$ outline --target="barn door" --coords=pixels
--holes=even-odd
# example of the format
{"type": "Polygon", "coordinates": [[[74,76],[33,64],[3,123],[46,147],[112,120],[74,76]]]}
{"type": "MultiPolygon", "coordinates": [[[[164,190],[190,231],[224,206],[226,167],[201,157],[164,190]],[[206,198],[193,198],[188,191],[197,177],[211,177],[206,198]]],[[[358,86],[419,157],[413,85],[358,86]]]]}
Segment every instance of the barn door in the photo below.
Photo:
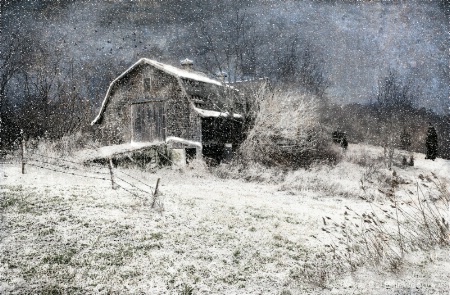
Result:
{"type": "Polygon", "coordinates": [[[132,131],[132,141],[137,142],[142,142],[165,141],[165,119],[164,102],[158,101],[152,101],[154,102],[137,103],[131,105],[132,131]]]}

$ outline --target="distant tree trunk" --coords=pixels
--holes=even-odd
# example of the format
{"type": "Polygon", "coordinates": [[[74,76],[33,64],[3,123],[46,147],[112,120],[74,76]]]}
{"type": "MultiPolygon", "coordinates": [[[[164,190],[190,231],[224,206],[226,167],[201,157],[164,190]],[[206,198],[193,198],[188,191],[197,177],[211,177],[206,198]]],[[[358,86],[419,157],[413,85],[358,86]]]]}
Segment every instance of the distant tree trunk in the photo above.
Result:
{"type": "Polygon", "coordinates": [[[404,128],[402,133],[400,137],[400,148],[404,150],[409,151],[411,144],[411,134],[404,128]]]}
{"type": "Polygon", "coordinates": [[[438,143],[438,139],[436,129],[430,123],[430,125],[427,132],[426,145],[426,159],[428,159],[435,160],[437,156],[438,143]]]}

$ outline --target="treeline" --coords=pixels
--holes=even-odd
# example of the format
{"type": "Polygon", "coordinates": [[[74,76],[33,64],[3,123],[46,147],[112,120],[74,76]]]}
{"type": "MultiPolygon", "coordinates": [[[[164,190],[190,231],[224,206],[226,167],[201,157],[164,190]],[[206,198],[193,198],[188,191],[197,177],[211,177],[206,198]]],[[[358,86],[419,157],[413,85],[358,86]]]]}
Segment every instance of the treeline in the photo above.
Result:
{"type": "Polygon", "coordinates": [[[350,143],[366,142],[370,144],[382,146],[387,144],[390,137],[394,146],[400,148],[407,150],[424,153],[426,152],[425,142],[429,123],[436,128],[438,139],[438,156],[443,158],[450,159],[450,115],[439,115],[431,111],[424,108],[410,110],[408,119],[401,124],[391,129],[386,128],[386,122],[379,117],[379,108],[374,104],[350,104],[348,105],[331,105],[328,111],[329,118],[328,120],[335,129],[346,133],[347,139],[350,143]],[[406,145],[401,142],[403,138],[409,138],[406,145]]]}
{"type": "Polygon", "coordinates": [[[450,159],[450,114],[437,114],[431,110],[424,108],[417,108],[415,105],[417,89],[413,83],[402,81],[396,71],[392,71],[379,81],[377,97],[367,104],[329,105],[323,118],[325,124],[346,134],[349,141],[354,143],[363,142],[381,146],[388,150],[398,149],[426,153],[426,141],[428,129],[431,125],[436,129],[438,141],[438,157],[450,159]]]}
{"type": "Polygon", "coordinates": [[[0,149],[11,148],[16,141],[24,135],[28,138],[37,138],[57,139],[63,136],[80,131],[90,131],[89,123],[97,110],[105,91],[105,87],[113,78],[123,64],[106,61],[96,65],[65,57],[63,49],[51,44],[42,44],[36,35],[15,32],[10,35],[1,37],[0,72],[0,149]]]}

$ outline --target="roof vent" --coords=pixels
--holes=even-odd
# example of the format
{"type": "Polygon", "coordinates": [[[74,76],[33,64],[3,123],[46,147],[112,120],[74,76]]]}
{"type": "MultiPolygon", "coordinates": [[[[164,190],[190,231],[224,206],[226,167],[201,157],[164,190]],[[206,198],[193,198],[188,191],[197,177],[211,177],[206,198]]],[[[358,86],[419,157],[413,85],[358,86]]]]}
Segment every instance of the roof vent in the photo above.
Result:
{"type": "Polygon", "coordinates": [[[193,63],[194,65],[193,61],[187,58],[181,61],[181,65],[184,70],[193,70],[193,63]]]}

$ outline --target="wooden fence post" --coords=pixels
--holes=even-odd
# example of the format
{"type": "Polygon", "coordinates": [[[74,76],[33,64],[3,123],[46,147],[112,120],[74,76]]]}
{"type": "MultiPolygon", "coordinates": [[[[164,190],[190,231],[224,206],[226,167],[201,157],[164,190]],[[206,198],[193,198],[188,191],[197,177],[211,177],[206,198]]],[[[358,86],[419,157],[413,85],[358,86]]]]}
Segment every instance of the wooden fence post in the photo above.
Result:
{"type": "Polygon", "coordinates": [[[21,150],[22,148],[21,159],[21,168],[22,174],[25,174],[26,155],[26,142],[24,138],[23,133],[22,133],[21,150]]]}
{"type": "Polygon", "coordinates": [[[157,180],[157,181],[154,193],[153,194],[153,198],[151,208],[154,208],[155,207],[158,194],[158,190],[160,179],[159,177],[157,180]]]}
{"type": "Polygon", "coordinates": [[[114,177],[113,166],[112,158],[109,158],[109,160],[108,164],[110,173],[112,189],[116,189],[114,177]]]}

